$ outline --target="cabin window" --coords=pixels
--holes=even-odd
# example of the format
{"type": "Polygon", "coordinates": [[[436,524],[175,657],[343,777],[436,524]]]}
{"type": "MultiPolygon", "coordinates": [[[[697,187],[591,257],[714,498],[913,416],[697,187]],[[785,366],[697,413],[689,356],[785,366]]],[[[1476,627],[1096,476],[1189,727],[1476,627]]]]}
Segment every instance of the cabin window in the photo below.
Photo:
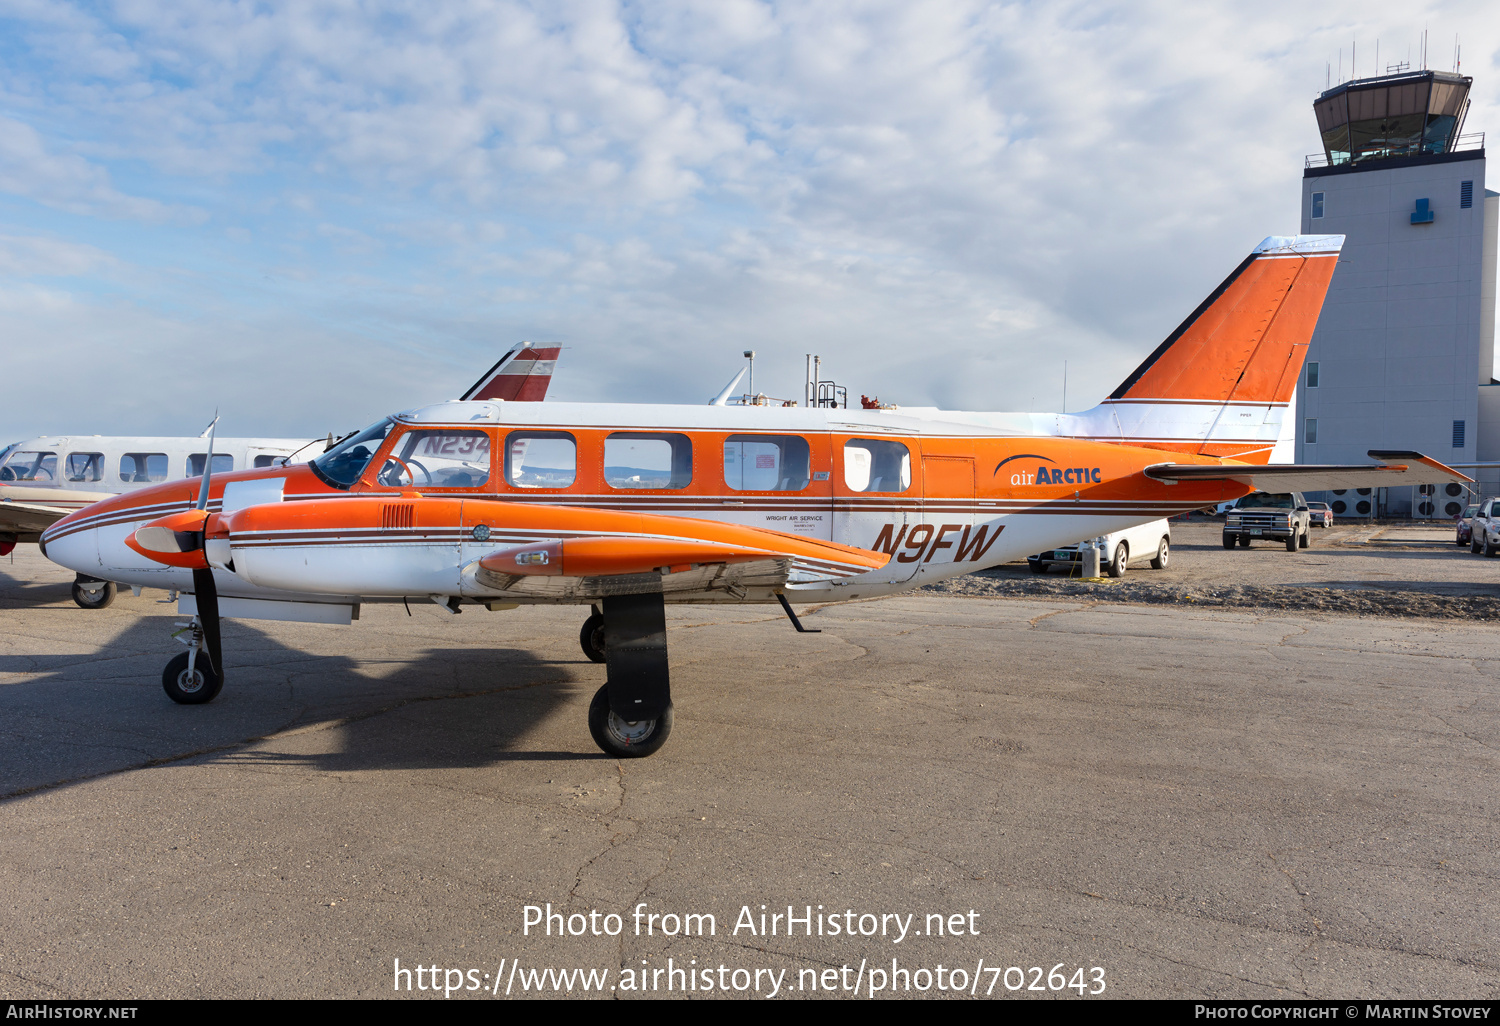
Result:
{"type": "Polygon", "coordinates": [[[673,433],[656,433],[622,432],[609,435],[604,444],[604,473],[606,484],[616,489],[678,489],[687,487],[692,481],[692,445],[687,435],[673,433]]]}
{"type": "Polygon", "coordinates": [[[487,484],[491,475],[491,440],[488,432],[481,430],[432,429],[411,431],[399,438],[377,477],[381,484],[393,487],[438,488],[474,488],[487,484]]]}
{"type": "Polygon", "coordinates": [[[844,446],[844,481],[849,490],[856,492],[879,492],[894,493],[906,491],[912,485],[910,450],[903,443],[873,439],[852,439],[844,446]]]}
{"type": "Polygon", "coordinates": [[[264,454],[254,456],[253,463],[253,469],[263,469],[270,468],[276,465],[276,460],[282,458],[274,455],[264,454]]]}
{"type": "Polygon", "coordinates": [[[558,489],[570,487],[576,478],[577,453],[575,440],[571,434],[559,432],[514,432],[508,436],[506,452],[506,480],[513,487],[535,489],[558,489]]]}
{"type": "Polygon", "coordinates": [[[724,476],[727,487],[739,491],[801,491],[810,481],[810,450],[807,440],[798,436],[732,435],[724,443],[724,476]]]}
{"type": "Polygon", "coordinates": [[[65,464],[65,477],[68,482],[82,483],[99,482],[103,480],[103,467],[104,457],[102,453],[94,452],[75,452],[68,455],[65,464]]]}
{"type": "Polygon", "coordinates": [[[55,452],[41,451],[16,451],[11,454],[0,468],[0,481],[6,482],[23,481],[56,482],[57,457],[55,452]]]}
{"type": "Polygon", "coordinates": [[[127,453],[122,456],[120,464],[120,480],[125,483],[148,483],[166,480],[168,471],[168,456],[164,453],[127,453]]]}
{"type": "MultiPolygon", "coordinates": [[[[234,460],[232,455],[220,453],[214,453],[211,468],[214,474],[233,472],[234,467],[234,460]]],[[[189,454],[187,478],[202,477],[207,457],[207,453],[189,454]]]]}

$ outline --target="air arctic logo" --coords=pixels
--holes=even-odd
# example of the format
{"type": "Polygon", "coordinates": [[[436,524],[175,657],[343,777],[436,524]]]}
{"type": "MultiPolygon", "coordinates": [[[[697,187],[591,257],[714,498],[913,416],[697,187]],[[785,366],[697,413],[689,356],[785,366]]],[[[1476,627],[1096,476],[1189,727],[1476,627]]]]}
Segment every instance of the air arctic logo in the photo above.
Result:
{"type": "Polygon", "coordinates": [[[1001,468],[1006,464],[1014,460],[1035,459],[1055,464],[1052,469],[1040,465],[1033,473],[1022,469],[1011,474],[1009,483],[1013,485],[1052,484],[1082,484],[1102,482],[1102,468],[1094,467],[1064,468],[1056,466],[1054,460],[1038,454],[1018,454],[1001,461],[995,468],[994,475],[998,475],[1001,468]]]}

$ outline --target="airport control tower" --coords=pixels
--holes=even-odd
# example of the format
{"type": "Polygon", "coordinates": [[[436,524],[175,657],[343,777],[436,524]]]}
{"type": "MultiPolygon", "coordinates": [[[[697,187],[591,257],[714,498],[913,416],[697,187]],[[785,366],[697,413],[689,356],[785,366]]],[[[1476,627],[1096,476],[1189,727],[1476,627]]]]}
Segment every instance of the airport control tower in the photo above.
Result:
{"type": "MultiPolygon", "coordinates": [[[[1413,449],[1454,464],[1500,459],[1500,384],[1493,384],[1497,217],[1500,196],[1486,189],[1484,135],[1464,133],[1471,78],[1428,70],[1352,80],[1322,93],[1313,103],[1324,151],[1306,158],[1302,195],[1301,232],[1347,235],[1297,391],[1297,462],[1363,463],[1368,449],[1413,449]]],[[[1471,497],[1455,484],[1429,495],[1408,487],[1321,494],[1340,516],[1452,517],[1471,497]]],[[[1488,469],[1480,479],[1486,496],[1500,492],[1500,474],[1488,469]]]]}

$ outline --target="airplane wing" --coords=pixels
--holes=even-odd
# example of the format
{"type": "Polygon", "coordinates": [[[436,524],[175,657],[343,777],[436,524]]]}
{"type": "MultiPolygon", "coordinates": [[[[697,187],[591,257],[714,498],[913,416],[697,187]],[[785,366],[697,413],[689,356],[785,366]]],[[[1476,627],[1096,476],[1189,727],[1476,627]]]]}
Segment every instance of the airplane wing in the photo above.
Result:
{"type": "Polygon", "coordinates": [[[1216,464],[1157,464],[1145,469],[1146,476],[1164,482],[1232,480],[1261,491],[1280,492],[1445,484],[1451,482],[1472,483],[1473,479],[1419,452],[1395,450],[1368,450],[1369,457],[1387,462],[1371,465],[1278,464],[1274,465],[1216,464]]]}
{"type": "Polygon", "coordinates": [[[561,346],[534,348],[525,342],[508,352],[461,396],[462,400],[500,399],[506,401],[543,401],[561,351],[561,346]]]}
{"type": "MultiPolygon", "coordinates": [[[[890,555],[784,532],[677,516],[397,493],[378,496],[263,504],[237,510],[209,529],[208,558],[233,565],[235,574],[255,585],[294,591],[376,596],[436,593],[435,559],[463,594],[540,601],[593,600],[613,595],[650,594],[746,597],[747,592],[850,578],[886,565],[890,555]]],[[[137,543],[171,545],[148,538],[140,529],[137,543]]]]}
{"type": "Polygon", "coordinates": [[[35,541],[38,534],[57,521],[83,507],[104,499],[113,498],[113,493],[100,493],[58,488],[38,488],[23,486],[0,486],[0,535],[18,535],[22,541],[35,541]]]}

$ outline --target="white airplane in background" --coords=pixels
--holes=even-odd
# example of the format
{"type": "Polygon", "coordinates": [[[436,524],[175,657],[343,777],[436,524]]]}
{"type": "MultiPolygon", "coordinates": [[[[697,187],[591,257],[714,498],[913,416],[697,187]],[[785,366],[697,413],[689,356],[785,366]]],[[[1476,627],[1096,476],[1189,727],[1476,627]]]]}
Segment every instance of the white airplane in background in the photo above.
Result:
{"type": "MultiPolygon", "coordinates": [[[[0,448],[0,556],[9,554],[19,542],[35,543],[46,528],[68,514],[104,499],[177,479],[202,477],[209,455],[207,444],[213,424],[198,437],[114,436],[39,436],[0,448]]],[[[548,389],[561,347],[534,347],[524,342],[512,348],[460,397],[465,400],[542,401],[548,389]]],[[[255,437],[233,438],[219,437],[213,440],[212,474],[307,462],[336,443],[331,433],[326,438],[300,439],[255,437]]],[[[117,590],[115,583],[79,573],[71,591],[76,604],[84,608],[103,608],[112,602],[117,590]]]]}

